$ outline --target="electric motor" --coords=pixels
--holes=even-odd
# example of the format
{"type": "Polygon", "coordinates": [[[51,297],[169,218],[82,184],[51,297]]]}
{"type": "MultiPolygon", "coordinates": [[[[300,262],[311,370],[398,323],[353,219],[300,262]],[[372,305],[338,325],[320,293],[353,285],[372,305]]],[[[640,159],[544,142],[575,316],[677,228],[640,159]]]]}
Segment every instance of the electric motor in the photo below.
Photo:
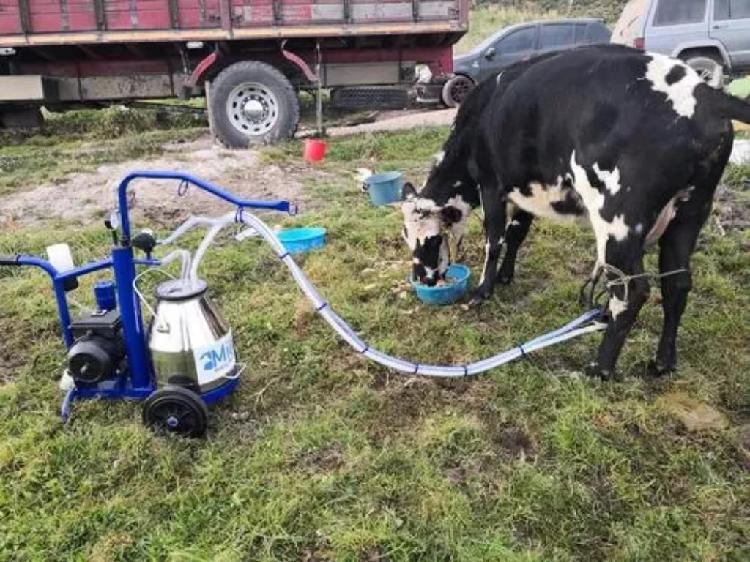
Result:
{"type": "Polygon", "coordinates": [[[75,319],[70,326],[75,342],[68,352],[68,368],[70,376],[77,382],[89,384],[112,378],[117,375],[125,355],[125,350],[119,312],[115,310],[93,312],[75,319]]]}

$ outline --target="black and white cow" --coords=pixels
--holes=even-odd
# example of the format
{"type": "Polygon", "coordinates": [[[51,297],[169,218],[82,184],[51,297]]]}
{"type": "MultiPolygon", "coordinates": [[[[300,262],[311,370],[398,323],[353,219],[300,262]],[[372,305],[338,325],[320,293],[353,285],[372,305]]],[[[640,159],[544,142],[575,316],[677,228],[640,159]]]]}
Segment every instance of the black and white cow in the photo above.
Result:
{"type": "Polygon", "coordinates": [[[690,260],[699,232],[710,213],[713,196],[731,152],[733,133],[731,118],[750,123],[750,105],[702,83],[697,73],[679,60],[609,44],[554,53],[515,65],[481,84],[461,106],[441,159],[419,194],[408,184],[404,191],[404,235],[413,253],[414,275],[427,285],[439,281],[449,263],[448,236],[461,240],[470,210],[482,205],[487,249],[482,277],[472,302],[477,303],[492,294],[495,282],[509,283],[513,276],[516,253],[527,234],[534,216],[565,220],[587,218],[596,238],[596,261],[592,281],[604,271],[609,281],[627,280],[610,286],[608,325],[595,362],[589,366],[588,373],[607,379],[614,373],[620,350],[650,289],[643,272],[643,255],[648,242],[660,241],[659,271],[671,274],[661,279],[665,321],[652,372],[659,375],[673,370],[676,362],[676,334],[691,285],[690,260]],[[499,271],[497,264],[503,244],[507,250],[499,271]]]}

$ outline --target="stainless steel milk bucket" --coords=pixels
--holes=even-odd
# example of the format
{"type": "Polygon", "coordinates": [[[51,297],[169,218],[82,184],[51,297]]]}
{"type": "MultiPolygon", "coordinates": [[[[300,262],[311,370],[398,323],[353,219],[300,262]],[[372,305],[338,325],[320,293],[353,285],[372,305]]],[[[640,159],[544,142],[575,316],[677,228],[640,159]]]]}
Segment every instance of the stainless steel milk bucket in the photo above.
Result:
{"type": "Polygon", "coordinates": [[[159,285],[156,291],[157,303],[149,331],[149,345],[154,369],[159,385],[178,384],[202,393],[221,385],[229,378],[236,376],[237,366],[231,330],[226,322],[206,295],[207,285],[203,280],[189,281],[180,279],[165,282],[159,285]]]}

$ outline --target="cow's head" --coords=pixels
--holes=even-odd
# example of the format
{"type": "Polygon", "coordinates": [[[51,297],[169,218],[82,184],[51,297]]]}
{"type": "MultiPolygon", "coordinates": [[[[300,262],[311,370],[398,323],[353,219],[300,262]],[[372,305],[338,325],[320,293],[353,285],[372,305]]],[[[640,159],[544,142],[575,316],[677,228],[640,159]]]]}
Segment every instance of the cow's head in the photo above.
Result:
{"type": "Polygon", "coordinates": [[[404,217],[403,236],[412,253],[413,278],[423,284],[433,286],[444,278],[451,261],[451,237],[457,248],[463,235],[470,208],[460,197],[451,198],[445,205],[439,205],[433,200],[419,195],[412,184],[408,183],[404,187],[401,207],[404,217]]]}

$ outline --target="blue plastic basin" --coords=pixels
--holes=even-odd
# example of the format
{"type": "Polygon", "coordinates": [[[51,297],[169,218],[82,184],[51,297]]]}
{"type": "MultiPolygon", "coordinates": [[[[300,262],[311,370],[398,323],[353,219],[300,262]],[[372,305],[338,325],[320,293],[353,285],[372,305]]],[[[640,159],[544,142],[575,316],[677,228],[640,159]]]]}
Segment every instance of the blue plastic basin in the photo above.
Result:
{"type": "Polygon", "coordinates": [[[392,171],[373,175],[364,180],[364,188],[368,193],[373,204],[377,206],[385,205],[399,201],[401,198],[403,183],[403,178],[401,172],[392,171]]]}
{"type": "Polygon", "coordinates": [[[279,239],[290,254],[294,254],[305,253],[324,246],[326,242],[325,238],[326,234],[326,228],[314,227],[308,228],[291,228],[282,230],[276,233],[279,239]]]}
{"type": "Polygon", "coordinates": [[[438,306],[452,304],[459,300],[467,292],[471,272],[467,266],[460,264],[452,264],[446,272],[446,278],[447,284],[443,286],[434,286],[432,287],[422,284],[415,280],[411,280],[411,284],[415,290],[417,297],[425,304],[438,306]]]}

